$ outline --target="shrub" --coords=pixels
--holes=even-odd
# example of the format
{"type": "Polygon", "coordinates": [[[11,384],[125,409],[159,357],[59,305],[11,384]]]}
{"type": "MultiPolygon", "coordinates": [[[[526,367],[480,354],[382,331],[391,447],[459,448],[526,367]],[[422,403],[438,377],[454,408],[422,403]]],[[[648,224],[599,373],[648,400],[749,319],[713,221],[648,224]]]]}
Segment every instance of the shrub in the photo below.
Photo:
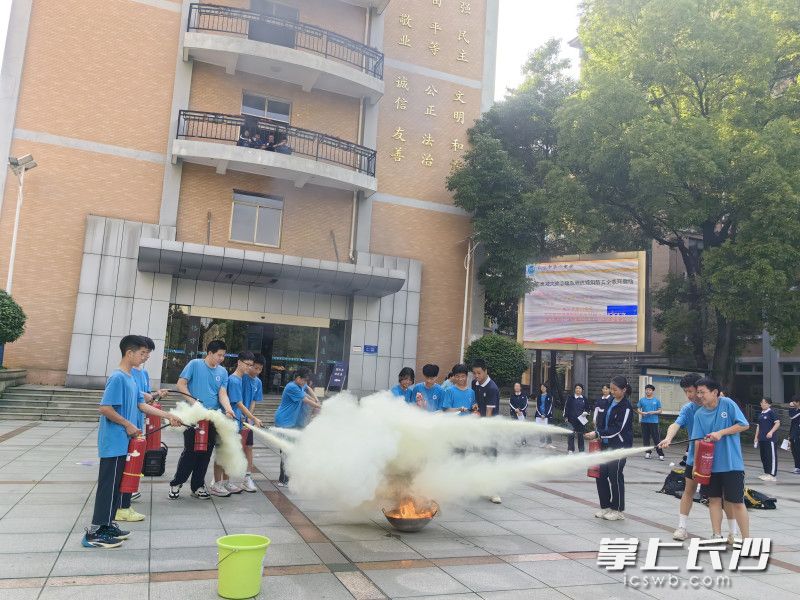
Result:
{"type": "Polygon", "coordinates": [[[477,339],[469,345],[465,352],[465,361],[469,367],[473,360],[480,358],[486,361],[489,373],[493,380],[500,386],[509,386],[519,381],[522,374],[529,366],[527,353],[522,346],[515,341],[507,337],[495,334],[490,334],[477,339]]]}
{"type": "Polygon", "coordinates": [[[11,296],[4,291],[0,291],[0,344],[10,343],[16,341],[24,332],[24,328],[26,316],[21,307],[15,302],[11,296]]]}

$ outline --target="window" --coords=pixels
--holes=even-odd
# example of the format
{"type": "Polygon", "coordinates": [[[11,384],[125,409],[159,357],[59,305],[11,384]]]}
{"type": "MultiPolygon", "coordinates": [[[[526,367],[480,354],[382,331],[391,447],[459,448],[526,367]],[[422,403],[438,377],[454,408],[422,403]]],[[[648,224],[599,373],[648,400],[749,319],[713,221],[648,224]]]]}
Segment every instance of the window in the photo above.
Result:
{"type": "MultiPolygon", "coordinates": [[[[279,21],[273,21],[269,22],[262,20],[250,22],[248,33],[249,39],[291,48],[295,47],[296,26],[279,21]]],[[[299,11],[295,8],[263,0],[253,0],[251,9],[265,16],[292,21],[299,21],[299,11]]]]}
{"type": "Polygon", "coordinates": [[[291,109],[291,105],[289,102],[268,98],[258,95],[244,92],[242,102],[242,114],[260,117],[264,117],[281,122],[290,123],[291,109]]]}
{"type": "Polygon", "coordinates": [[[266,0],[253,0],[251,6],[252,10],[265,15],[294,20],[299,20],[299,11],[295,8],[281,4],[266,0]]]}
{"type": "Polygon", "coordinates": [[[234,190],[231,220],[230,235],[230,240],[248,243],[276,247],[280,246],[280,238],[282,218],[283,202],[281,198],[237,191],[234,190]]]}

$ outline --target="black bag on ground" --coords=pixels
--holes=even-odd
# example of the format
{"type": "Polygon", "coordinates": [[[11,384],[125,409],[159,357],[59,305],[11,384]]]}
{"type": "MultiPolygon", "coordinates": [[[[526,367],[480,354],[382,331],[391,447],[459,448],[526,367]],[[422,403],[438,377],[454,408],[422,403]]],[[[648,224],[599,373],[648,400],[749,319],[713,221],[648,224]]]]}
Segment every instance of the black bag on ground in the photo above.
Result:
{"type": "Polygon", "coordinates": [[[163,475],[165,471],[168,448],[166,444],[162,442],[161,444],[161,448],[152,450],[146,451],[144,461],[143,470],[142,472],[144,476],[153,477],[159,477],[163,475]]]}
{"type": "Polygon", "coordinates": [[[769,497],[764,494],[745,486],[744,498],[744,502],[747,508],[772,510],[777,508],[776,505],[777,499],[769,497]]]}
{"type": "Polygon", "coordinates": [[[667,476],[664,482],[663,488],[657,492],[662,493],[680,498],[682,495],[685,488],[685,470],[682,468],[673,468],[667,476]]]}

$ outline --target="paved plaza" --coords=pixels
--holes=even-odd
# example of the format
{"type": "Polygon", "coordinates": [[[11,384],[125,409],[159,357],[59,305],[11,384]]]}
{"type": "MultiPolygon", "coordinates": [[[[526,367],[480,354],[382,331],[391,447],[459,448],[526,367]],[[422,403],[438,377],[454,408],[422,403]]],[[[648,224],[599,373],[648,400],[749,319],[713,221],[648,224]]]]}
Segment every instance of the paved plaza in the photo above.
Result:
{"type": "MultiPolygon", "coordinates": [[[[503,494],[502,506],[479,499],[442,507],[441,514],[423,532],[408,534],[393,533],[379,511],[364,513],[336,512],[321,498],[304,498],[270,483],[278,474],[278,457],[270,448],[255,446],[258,493],[201,501],[189,497],[186,489],[178,501],[167,499],[167,484],[180,452],[179,434],[169,431],[163,438],[170,447],[166,477],[143,481],[142,497],[133,507],[149,516],[144,522],[126,524],[134,533],[121,549],[82,549],[80,539],[91,518],[97,469],[95,424],[5,421],[0,422],[0,596],[1,600],[106,599],[160,600],[189,598],[199,600],[216,598],[216,538],[230,533],[259,533],[273,540],[267,552],[261,598],[317,600],[400,598],[513,600],[527,598],[550,599],[673,598],[677,592],[667,587],[637,590],[623,583],[623,576],[640,575],[646,549],[640,547],[638,566],[617,574],[595,564],[601,537],[672,538],[679,501],[653,492],[661,486],[671,460],[679,460],[678,450],[670,450],[664,463],[635,456],[626,466],[627,520],[618,522],[599,521],[592,516],[598,505],[595,484],[583,474],[565,474],[563,479],[520,486],[503,494]]],[[[680,565],[680,593],[701,599],[758,597],[773,600],[796,598],[800,569],[800,476],[790,474],[789,453],[782,452],[778,484],[764,484],[755,477],[762,472],[755,453],[747,450],[748,484],[779,498],[777,511],[750,511],[752,535],[772,538],[772,561],[767,573],[731,574],[731,585],[714,589],[691,589],[685,566],[687,549],[661,549],[659,564],[680,565]]],[[[707,508],[695,504],[688,529],[699,536],[710,533],[707,508]]],[[[704,575],[716,576],[706,555],[704,575]]],[[[522,448],[522,452],[555,453],[537,448],[522,448]]]]}

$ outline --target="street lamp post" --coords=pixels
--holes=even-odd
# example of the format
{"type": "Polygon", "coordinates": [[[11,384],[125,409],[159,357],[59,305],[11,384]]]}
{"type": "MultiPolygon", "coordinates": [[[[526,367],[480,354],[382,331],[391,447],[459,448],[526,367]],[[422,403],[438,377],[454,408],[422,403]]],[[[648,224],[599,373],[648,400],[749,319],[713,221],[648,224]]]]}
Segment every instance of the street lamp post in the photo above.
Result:
{"type": "Polygon", "coordinates": [[[8,271],[5,290],[10,296],[12,287],[16,250],[18,232],[21,210],[23,202],[23,197],[24,179],[26,171],[30,170],[36,167],[37,163],[29,153],[19,158],[9,157],[9,164],[12,170],[18,179],[18,196],[12,237],[8,271]]]}
{"type": "Polygon", "coordinates": [[[459,361],[463,363],[465,350],[467,331],[468,305],[468,301],[470,289],[470,283],[474,254],[481,241],[474,242],[471,236],[467,241],[468,242],[467,253],[464,260],[464,267],[466,271],[465,278],[465,285],[463,315],[460,352],[460,356],[459,361]]]}

